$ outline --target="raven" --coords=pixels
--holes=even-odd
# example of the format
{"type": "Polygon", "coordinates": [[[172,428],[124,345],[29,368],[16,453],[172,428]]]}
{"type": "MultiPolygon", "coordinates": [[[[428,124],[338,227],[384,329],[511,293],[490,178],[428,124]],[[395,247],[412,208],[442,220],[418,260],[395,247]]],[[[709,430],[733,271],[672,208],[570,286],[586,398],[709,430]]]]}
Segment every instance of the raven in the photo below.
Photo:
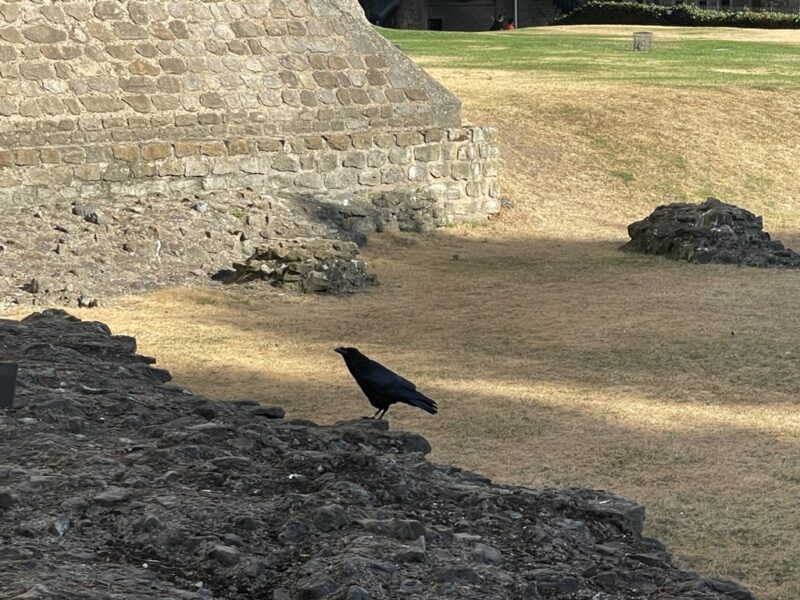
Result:
{"type": "Polygon", "coordinates": [[[377,417],[381,420],[391,405],[399,402],[420,408],[431,414],[435,414],[439,411],[437,404],[416,390],[415,384],[411,382],[362,354],[358,349],[351,347],[336,347],[335,352],[341,354],[349,371],[372,405],[379,410],[371,418],[377,417]]]}

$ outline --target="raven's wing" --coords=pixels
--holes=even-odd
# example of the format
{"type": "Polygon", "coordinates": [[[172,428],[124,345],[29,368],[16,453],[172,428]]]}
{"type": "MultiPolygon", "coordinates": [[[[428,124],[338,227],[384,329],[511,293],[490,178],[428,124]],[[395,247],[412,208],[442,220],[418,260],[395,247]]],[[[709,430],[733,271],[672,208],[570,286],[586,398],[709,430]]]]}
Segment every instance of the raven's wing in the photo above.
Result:
{"type": "Polygon", "coordinates": [[[398,386],[407,390],[414,391],[417,389],[415,384],[373,360],[369,359],[369,366],[365,369],[360,369],[359,376],[363,378],[367,383],[373,386],[385,389],[392,386],[398,386]]]}

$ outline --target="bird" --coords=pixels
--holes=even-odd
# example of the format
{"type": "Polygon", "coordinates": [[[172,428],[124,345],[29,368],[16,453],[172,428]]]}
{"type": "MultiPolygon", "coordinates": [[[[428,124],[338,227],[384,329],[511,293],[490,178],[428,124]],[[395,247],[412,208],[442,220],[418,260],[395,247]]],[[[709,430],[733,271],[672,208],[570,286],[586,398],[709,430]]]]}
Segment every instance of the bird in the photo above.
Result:
{"type": "Polygon", "coordinates": [[[342,356],[349,371],[366,396],[372,406],[378,409],[372,417],[364,417],[374,419],[382,419],[392,404],[403,403],[420,408],[431,414],[436,414],[438,410],[438,404],[418,391],[415,384],[361,353],[356,347],[338,347],[333,350],[342,356]]]}

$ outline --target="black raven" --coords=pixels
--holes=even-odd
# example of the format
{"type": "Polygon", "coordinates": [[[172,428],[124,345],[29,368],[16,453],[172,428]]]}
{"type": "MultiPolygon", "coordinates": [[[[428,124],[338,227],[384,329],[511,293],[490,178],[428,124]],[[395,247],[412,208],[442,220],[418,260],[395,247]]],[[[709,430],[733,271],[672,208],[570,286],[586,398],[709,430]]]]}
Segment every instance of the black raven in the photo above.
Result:
{"type": "Polygon", "coordinates": [[[418,407],[432,414],[436,414],[438,410],[437,404],[416,390],[415,384],[388,369],[377,362],[368,358],[357,349],[352,347],[337,347],[334,351],[341,354],[349,371],[372,405],[379,410],[371,418],[383,418],[391,405],[399,402],[418,407]]]}

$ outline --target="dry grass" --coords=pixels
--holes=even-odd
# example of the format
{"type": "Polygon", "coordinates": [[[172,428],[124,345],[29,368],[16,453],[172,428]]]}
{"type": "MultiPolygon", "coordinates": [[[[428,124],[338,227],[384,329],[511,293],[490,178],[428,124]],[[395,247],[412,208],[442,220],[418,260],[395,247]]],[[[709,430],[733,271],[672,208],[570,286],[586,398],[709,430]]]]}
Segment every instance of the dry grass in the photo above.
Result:
{"type": "Polygon", "coordinates": [[[800,293],[800,273],[692,265],[618,252],[627,223],[648,213],[660,201],[716,195],[764,214],[767,228],[800,245],[800,186],[795,167],[800,159],[800,130],[796,129],[800,92],[773,93],[746,89],[677,90],[543,80],[512,73],[436,70],[435,75],[462,97],[470,120],[499,126],[505,163],[502,185],[517,206],[485,228],[456,228],[428,236],[377,236],[366,253],[383,284],[374,291],[345,299],[276,297],[242,290],[180,289],[126,299],[113,307],[76,313],[110,323],[114,331],[137,335],[142,352],[156,355],[181,383],[218,398],[250,398],[286,406],[291,415],[326,422],[367,414],[367,407],[332,348],[341,342],[356,345],[418,382],[443,408],[436,418],[402,407],[392,409],[393,427],[417,429],[432,440],[437,460],[457,463],[503,481],[542,486],[580,485],[611,489],[648,506],[647,532],[666,541],[683,564],[705,573],[739,579],[764,598],[795,600],[800,594],[797,499],[800,495],[800,371],[800,315],[793,302],[800,293]]]}
{"type": "Polygon", "coordinates": [[[549,34],[553,35],[564,34],[574,35],[583,34],[604,36],[613,39],[622,39],[629,40],[634,32],[645,31],[653,32],[655,41],[662,40],[696,40],[700,39],[751,42],[769,42],[787,44],[800,44],[800,31],[791,29],[761,29],[694,27],[644,26],[620,26],[579,25],[575,26],[555,26],[544,29],[522,29],[517,32],[521,34],[549,34]]]}

